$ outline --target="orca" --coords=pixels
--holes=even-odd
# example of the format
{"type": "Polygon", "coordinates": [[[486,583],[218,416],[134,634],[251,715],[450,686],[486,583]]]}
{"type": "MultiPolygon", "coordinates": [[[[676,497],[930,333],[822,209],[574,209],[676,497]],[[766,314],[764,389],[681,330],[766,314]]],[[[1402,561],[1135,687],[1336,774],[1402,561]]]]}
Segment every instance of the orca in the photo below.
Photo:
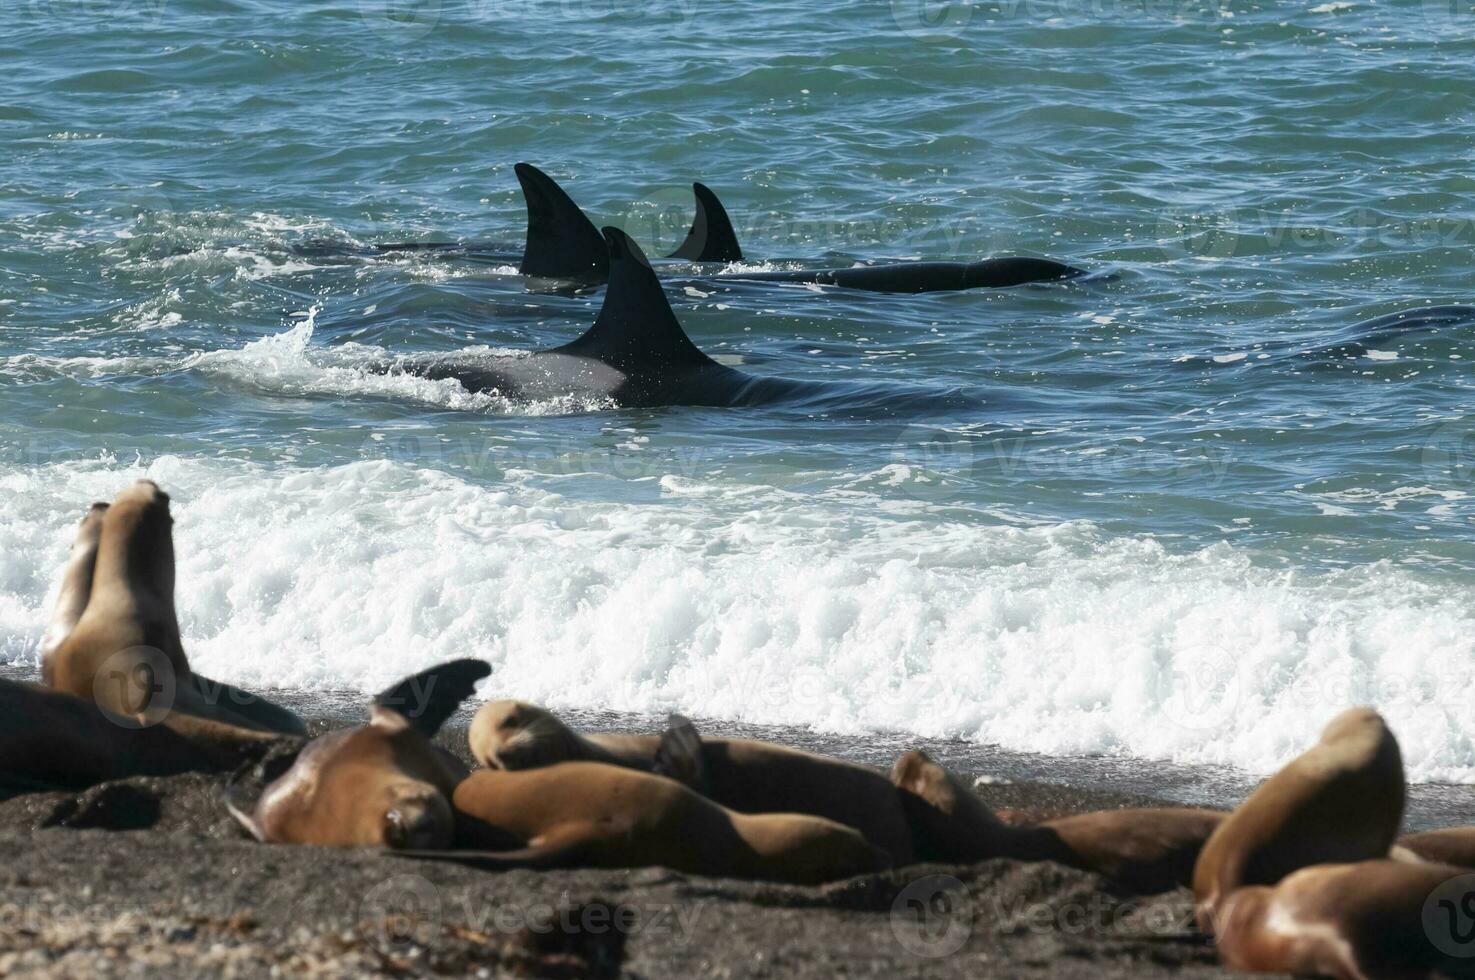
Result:
{"type": "Polygon", "coordinates": [[[621,407],[690,406],[737,407],[796,399],[826,388],[823,383],[754,376],[716,363],[693,344],[675,317],[660,282],[640,248],[621,229],[605,227],[601,238],[609,283],[594,325],[576,340],[562,346],[519,356],[489,356],[472,363],[463,358],[411,357],[374,368],[384,372],[402,372],[435,380],[454,379],[469,390],[494,392],[516,400],[541,400],[569,395],[610,399],[621,407]]]}
{"type": "MultiPolygon", "coordinates": [[[[1063,281],[1087,275],[1084,270],[1043,258],[1005,257],[969,262],[916,261],[854,266],[849,268],[772,271],[729,271],[681,278],[704,282],[769,282],[831,286],[874,292],[907,293],[1012,287],[1026,284],[1063,281]]],[[[558,183],[534,165],[520,161],[514,168],[527,204],[527,232],[519,263],[520,274],[561,287],[588,288],[606,282],[610,271],[605,240],[589,218],[558,183]]],[[[745,257],[728,212],[714,192],[703,183],[694,182],[695,216],[684,240],[667,258],[703,264],[740,262],[745,257]]],[[[428,252],[456,258],[506,262],[513,258],[506,243],[474,242],[456,243],[394,243],[374,246],[378,252],[428,252]]]]}
{"type": "MultiPolygon", "coordinates": [[[[1008,257],[969,262],[903,262],[845,268],[757,272],[725,272],[695,278],[720,281],[769,282],[826,285],[874,292],[913,293],[1011,287],[1029,283],[1067,280],[1086,275],[1085,271],[1050,260],[1026,257],[1008,257]]],[[[528,203],[528,238],[521,271],[526,275],[584,285],[601,282],[603,244],[591,221],[555,181],[533,165],[519,162],[515,168],[528,203]]],[[[744,256],[727,211],[712,190],[699,182],[693,184],[696,206],[695,217],[683,243],[667,257],[709,264],[740,262],[744,256]]]]}
{"type": "Polygon", "coordinates": [[[1439,305],[1413,308],[1358,322],[1317,341],[1295,340],[1272,340],[1255,343],[1244,349],[1213,354],[1192,354],[1175,357],[1175,364],[1196,368],[1240,368],[1266,363],[1288,363],[1315,368],[1341,368],[1348,362],[1377,358],[1381,348],[1396,345],[1402,348],[1398,353],[1403,356],[1442,359],[1461,352],[1458,345],[1451,351],[1445,347],[1462,344],[1468,334],[1454,329],[1475,325],[1475,305],[1439,305]]]}

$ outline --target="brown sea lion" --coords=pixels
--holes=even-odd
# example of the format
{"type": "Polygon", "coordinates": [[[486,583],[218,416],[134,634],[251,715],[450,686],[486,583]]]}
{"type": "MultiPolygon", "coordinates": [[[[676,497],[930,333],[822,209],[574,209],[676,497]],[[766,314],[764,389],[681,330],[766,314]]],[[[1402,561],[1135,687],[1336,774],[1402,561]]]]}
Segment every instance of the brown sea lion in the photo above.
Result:
{"type": "Polygon", "coordinates": [[[1240,970],[1332,977],[1341,980],[1413,980],[1434,975],[1472,976],[1475,964],[1475,878],[1465,869],[1436,864],[1409,864],[1385,859],[1349,864],[1322,864],[1296,871],[1274,886],[1245,886],[1233,892],[1221,903],[1215,938],[1225,964],[1240,970]]]}
{"type": "Polygon", "coordinates": [[[75,628],[89,600],[92,588],[95,560],[102,529],[103,518],[109,506],[107,503],[94,503],[82,520],[73,542],[52,618],[42,641],[42,682],[48,685],[53,684],[54,660],[56,650],[75,628]]]}
{"type": "Polygon", "coordinates": [[[238,783],[227,791],[228,810],[255,837],[263,842],[435,850],[452,846],[456,826],[449,798],[467,771],[455,758],[429,741],[491,669],[484,661],[466,659],[449,662],[402,681],[375,697],[367,724],[326,734],[308,744],[285,773],[268,785],[254,805],[247,804],[238,783]]]}
{"type": "Polygon", "coordinates": [[[1211,931],[1219,905],[1236,889],[1245,885],[1274,885],[1291,872],[1315,864],[1344,863],[1387,857],[1397,835],[1405,800],[1404,774],[1398,744],[1380,716],[1369,708],[1358,708],[1341,713],[1326,726],[1319,743],[1267,780],[1213,833],[1200,856],[1192,878],[1200,927],[1211,931]]]}
{"type": "Polygon", "coordinates": [[[1467,868],[1475,868],[1475,828],[1467,826],[1434,830],[1406,835],[1398,839],[1394,848],[1395,856],[1404,859],[1411,857],[1416,860],[1467,868]],[[1406,853],[1401,855],[1397,854],[1400,849],[1406,853]]]}
{"type": "Polygon", "coordinates": [[[999,857],[1030,861],[1049,860],[1105,875],[1120,884],[1142,892],[1157,892],[1189,884],[1200,848],[1227,815],[1218,811],[1184,808],[1143,808],[1102,811],[1068,816],[1033,825],[1014,825],[1003,822],[982,800],[949,771],[918,750],[901,755],[893,767],[892,779],[903,792],[902,798],[915,833],[915,853],[922,860],[964,864],[999,857]]]}
{"type": "Polygon", "coordinates": [[[233,727],[302,735],[306,728],[294,714],[259,698],[193,673],[183,650],[174,603],[175,567],[169,499],[152,481],[139,480],[107,507],[95,505],[80,527],[44,652],[43,678],[51,687],[93,701],[123,724],[148,725],[160,723],[208,735],[209,721],[233,727]]]}
{"type": "Polygon", "coordinates": [[[855,828],[901,866],[912,862],[912,834],[898,794],[884,774],[868,767],[757,740],[698,737],[686,722],[664,735],[580,735],[540,707],[517,701],[495,701],[481,707],[467,735],[473,755],[488,768],[524,770],[570,761],[593,761],[673,776],[723,807],[742,813],[801,813],[825,818],[855,828]],[[673,751],[681,744],[685,758],[677,760],[673,751]]]}
{"type": "Polygon", "coordinates": [[[745,814],[725,808],[673,779],[605,763],[566,762],[524,771],[477,770],[455,790],[456,810],[498,833],[522,841],[525,847],[500,853],[451,854],[444,857],[485,868],[568,867],[632,868],[657,866],[691,874],[813,884],[881,870],[891,865],[891,858],[851,827],[819,817],[794,813],[745,814]]]}
{"type": "Polygon", "coordinates": [[[117,724],[90,701],[33,684],[0,679],[0,783],[37,787],[74,788],[134,775],[172,775],[180,772],[235,768],[264,754],[277,737],[259,732],[221,727],[207,740],[192,739],[166,726],[125,727],[117,724]]]}

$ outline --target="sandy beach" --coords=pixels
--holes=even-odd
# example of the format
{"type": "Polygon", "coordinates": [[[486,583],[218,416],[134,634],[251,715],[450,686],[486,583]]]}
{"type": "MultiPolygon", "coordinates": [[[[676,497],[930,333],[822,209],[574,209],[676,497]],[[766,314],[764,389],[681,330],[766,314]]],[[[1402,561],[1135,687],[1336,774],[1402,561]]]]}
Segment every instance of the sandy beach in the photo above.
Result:
{"type": "MultiPolygon", "coordinates": [[[[79,792],[11,790],[0,806],[0,972],[7,976],[484,976],[693,978],[698,977],[1086,977],[1224,976],[1212,946],[1192,928],[1191,895],[1185,888],[1150,897],[1125,893],[1099,876],[1053,864],[995,860],[964,867],[922,865],[812,888],[695,877],[659,869],[490,872],[366,851],[260,845],[247,839],[220,804],[225,775],[125,779],[79,792]]],[[[1180,802],[1169,797],[1064,781],[1059,760],[1049,781],[999,777],[995,766],[979,768],[979,747],[954,744],[953,764],[979,782],[977,792],[993,806],[1033,819],[1096,809],[1180,802]]],[[[1415,786],[1408,825],[1414,829],[1460,819],[1461,788],[1415,786]]],[[[790,742],[869,759],[889,749],[886,740],[825,738],[791,731],[790,742]]],[[[315,732],[343,724],[347,706],[319,703],[315,732]]],[[[439,740],[465,757],[465,711],[439,740]]],[[[641,720],[603,717],[604,728],[637,728],[641,720]]],[[[928,744],[929,751],[947,757],[947,744],[928,744]]]]}

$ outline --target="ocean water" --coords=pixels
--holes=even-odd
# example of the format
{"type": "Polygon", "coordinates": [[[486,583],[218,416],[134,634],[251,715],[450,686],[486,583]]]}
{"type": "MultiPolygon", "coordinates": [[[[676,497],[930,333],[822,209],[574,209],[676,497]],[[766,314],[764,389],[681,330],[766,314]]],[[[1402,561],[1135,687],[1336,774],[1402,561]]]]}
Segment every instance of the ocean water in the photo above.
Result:
{"type": "Polygon", "coordinates": [[[1238,0],[904,0],[815,4],[778,0],[11,0],[0,23],[0,603],[0,664],[32,666],[73,526],[85,505],[148,475],[173,495],[182,627],[196,667],[231,682],[306,691],[370,690],[445,657],[478,654],[497,668],[485,691],[575,711],[692,717],[860,737],[952,739],[1018,752],[1268,771],[1298,750],[1343,706],[1377,704],[1397,729],[1413,779],[1475,782],[1475,424],[1469,420],[1475,315],[1370,332],[1358,323],[1398,311],[1469,302],[1475,226],[1475,7],[1462,0],[1255,4],[1238,0]],[[1104,274],[1081,284],[912,297],[754,284],[671,286],[670,302],[698,346],[753,373],[843,383],[843,398],[792,407],[631,410],[575,399],[529,404],[365,369],[388,354],[525,349],[570,341],[593,320],[602,294],[532,294],[514,271],[525,216],[512,165],[522,159],[553,173],[600,224],[620,224],[656,255],[683,236],[696,178],[723,196],[754,267],[842,266],[865,260],[1041,254],[1104,274]],[[509,264],[346,254],[368,242],[411,239],[508,241],[509,264]]]}

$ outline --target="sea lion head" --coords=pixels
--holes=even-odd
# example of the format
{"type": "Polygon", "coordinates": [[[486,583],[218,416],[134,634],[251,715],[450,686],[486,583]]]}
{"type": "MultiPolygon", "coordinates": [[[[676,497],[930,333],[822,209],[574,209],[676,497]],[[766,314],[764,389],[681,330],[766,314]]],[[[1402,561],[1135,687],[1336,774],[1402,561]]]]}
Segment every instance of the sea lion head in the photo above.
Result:
{"type": "Polygon", "coordinates": [[[306,745],[283,775],[271,782],[250,814],[232,802],[232,813],[259,839],[270,842],[403,849],[440,849],[451,845],[455,825],[448,798],[457,780],[424,736],[389,716],[377,717],[370,724],[325,735],[306,745]]]}
{"type": "Polygon", "coordinates": [[[122,547],[128,580],[147,586],[157,595],[171,600],[174,592],[175,560],[172,538],[172,519],[169,496],[151,480],[141,479],[120,494],[103,515],[103,536],[122,547]]]}
{"type": "Polygon", "coordinates": [[[243,806],[234,787],[226,796],[231,814],[257,839],[270,842],[379,847],[400,850],[441,850],[453,844],[455,823],[450,798],[466,770],[430,740],[472,691],[476,682],[490,673],[490,667],[479,660],[456,660],[408,678],[376,696],[368,724],[323,735],[305,746],[287,771],[269,784],[254,807],[243,806]]]}
{"type": "Polygon", "coordinates": [[[546,709],[522,701],[502,700],[485,703],[473,720],[468,735],[472,755],[486,768],[516,770],[538,768],[566,761],[583,760],[588,755],[579,736],[546,709]]]}

